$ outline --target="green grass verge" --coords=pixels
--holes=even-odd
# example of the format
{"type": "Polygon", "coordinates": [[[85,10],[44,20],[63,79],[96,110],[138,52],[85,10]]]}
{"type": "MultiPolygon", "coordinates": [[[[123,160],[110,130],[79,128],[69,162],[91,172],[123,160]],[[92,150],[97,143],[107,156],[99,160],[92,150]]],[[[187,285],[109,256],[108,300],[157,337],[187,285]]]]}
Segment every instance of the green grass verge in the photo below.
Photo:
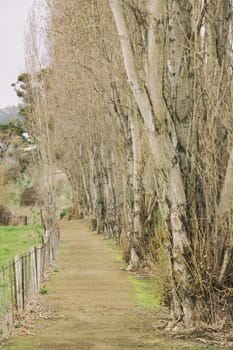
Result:
{"type": "Polygon", "coordinates": [[[110,237],[112,238],[108,238],[104,239],[105,242],[107,246],[111,252],[113,256],[115,261],[123,263],[122,256],[122,252],[120,247],[116,243],[116,241],[114,237],[110,237]]]}
{"type": "MultiPolygon", "coordinates": [[[[116,240],[115,237],[106,238],[102,235],[98,235],[101,237],[102,237],[105,244],[112,254],[114,258],[115,261],[122,263],[122,264],[121,268],[123,269],[125,267],[124,264],[122,257],[122,252],[120,246],[116,244],[116,240]]],[[[95,231],[90,231],[89,234],[93,235],[97,235],[97,232],[95,231]]]]}
{"type": "MultiPolygon", "coordinates": [[[[159,349],[166,350],[222,350],[225,348],[221,348],[214,346],[209,345],[204,346],[192,345],[185,345],[185,340],[183,344],[181,342],[180,345],[174,346],[170,346],[167,344],[165,339],[163,343],[161,343],[161,341],[156,342],[151,342],[150,345],[154,347],[152,348],[155,350],[161,350],[159,349]]],[[[227,350],[226,347],[225,349],[227,350]]]]}
{"type": "Polygon", "coordinates": [[[139,278],[133,276],[129,276],[129,280],[132,286],[132,291],[135,302],[140,308],[148,310],[158,309],[161,308],[162,292],[162,286],[159,280],[155,278],[145,279],[137,279],[139,278]]]}
{"type": "Polygon", "coordinates": [[[31,226],[0,226],[0,266],[5,266],[13,259],[15,255],[27,253],[29,248],[34,245],[38,245],[41,243],[42,229],[41,225],[33,225],[31,226]]]}
{"type": "MultiPolygon", "coordinates": [[[[140,307],[144,309],[149,310],[157,309],[161,307],[162,293],[162,285],[159,280],[155,278],[151,279],[139,279],[133,276],[129,276],[129,280],[132,286],[132,293],[136,304],[140,307]]],[[[115,238],[109,238],[104,240],[107,246],[111,252],[113,256],[115,261],[122,263],[121,269],[125,268],[122,258],[122,253],[121,249],[115,242],[115,238]]]]}
{"type": "MultiPolygon", "coordinates": [[[[144,309],[149,310],[157,309],[161,307],[162,293],[162,285],[159,280],[155,278],[151,279],[139,279],[131,275],[130,274],[129,279],[132,286],[132,293],[136,304],[140,307],[144,309]]],[[[122,263],[121,268],[122,269],[126,267],[122,259],[122,252],[120,247],[116,244],[114,236],[113,238],[108,238],[104,240],[105,243],[111,252],[113,256],[115,261],[122,263]]]]}
{"type": "Polygon", "coordinates": [[[5,347],[4,345],[3,349],[12,350],[31,350],[31,349],[35,350],[39,349],[40,345],[40,343],[36,340],[31,337],[28,339],[23,339],[22,337],[18,337],[14,339],[13,343],[9,342],[11,341],[6,342],[5,347]]]}

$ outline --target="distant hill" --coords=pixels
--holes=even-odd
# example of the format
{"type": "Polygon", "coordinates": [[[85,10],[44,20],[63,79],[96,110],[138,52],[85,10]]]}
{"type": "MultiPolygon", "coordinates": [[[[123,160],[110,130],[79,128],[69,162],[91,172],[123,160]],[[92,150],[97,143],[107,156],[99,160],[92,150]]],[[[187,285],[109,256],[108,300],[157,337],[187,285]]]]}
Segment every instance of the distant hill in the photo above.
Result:
{"type": "Polygon", "coordinates": [[[19,114],[19,110],[18,106],[12,105],[14,106],[8,106],[2,109],[0,109],[0,124],[6,124],[11,121],[20,118],[19,114]]]}

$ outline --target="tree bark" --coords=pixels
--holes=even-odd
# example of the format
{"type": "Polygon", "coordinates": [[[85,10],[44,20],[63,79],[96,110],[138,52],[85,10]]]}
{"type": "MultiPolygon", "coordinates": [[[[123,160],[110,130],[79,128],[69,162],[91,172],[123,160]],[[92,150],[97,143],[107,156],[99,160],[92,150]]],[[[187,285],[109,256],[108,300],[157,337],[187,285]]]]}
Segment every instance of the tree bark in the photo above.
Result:
{"type": "Polygon", "coordinates": [[[146,126],[147,133],[151,151],[154,157],[156,167],[165,174],[164,189],[163,189],[170,208],[170,217],[172,241],[172,251],[171,255],[172,265],[172,277],[174,284],[174,290],[173,299],[174,311],[173,316],[176,321],[182,321],[188,327],[193,326],[193,303],[191,297],[187,292],[189,283],[192,283],[188,268],[187,254],[190,255],[190,246],[186,230],[186,197],[180,167],[178,161],[178,155],[175,150],[171,139],[169,133],[173,127],[173,121],[168,119],[168,112],[164,103],[162,94],[163,88],[163,68],[164,63],[163,52],[164,43],[166,10],[164,2],[158,1],[149,1],[148,7],[150,14],[150,19],[148,35],[148,54],[146,66],[147,75],[143,82],[138,75],[129,32],[127,25],[122,2],[115,0],[110,0],[110,4],[113,14],[120,39],[121,47],[126,71],[129,83],[139,110],[146,126]]]}
{"type": "Polygon", "coordinates": [[[130,260],[128,265],[127,270],[131,270],[138,269],[140,262],[143,257],[143,217],[142,219],[144,202],[143,195],[143,188],[142,171],[143,173],[142,155],[141,134],[139,116],[137,115],[137,111],[131,111],[129,118],[131,134],[132,144],[132,197],[132,227],[129,238],[130,242],[130,260]]]}
{"type": "Polygon", "coordinates": [[[104,232],[105,212],[105,207],[103,189],[104,178],[103,177],[103,172],[101,168],[100,152],[100,148],[98,143],[97,142],[92,145],[92,160],[93,188],[94,193],[93,197],[94,201],[93,207],[97,222],[97,233],[99,234],[104,232]]]}

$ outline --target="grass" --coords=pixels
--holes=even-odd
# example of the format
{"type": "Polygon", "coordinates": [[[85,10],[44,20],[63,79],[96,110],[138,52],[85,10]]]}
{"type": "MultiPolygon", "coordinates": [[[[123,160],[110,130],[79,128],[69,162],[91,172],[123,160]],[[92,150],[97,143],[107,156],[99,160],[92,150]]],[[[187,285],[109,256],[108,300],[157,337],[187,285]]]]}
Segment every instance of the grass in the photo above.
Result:
{"type": "MultiPolygon", "coordinates": [[[[116,244],[116,240],[115,237],[105,237],[104,235],[100,234],[99,236],[102,238],[106,245],[113,255],[115,261],[122,262],[122,252],[120,246],[116,244]]],[[[97,235],[97,231],[89,231],[89,234],[93,235],[97,235]]]]}
{"type": "MultiPolygon", "coordinates": [[[[129,279],[132,286],[132,292],[136,305],[143,309],[150,310],[157,309],[161,307],[162,293],[162,286],[159,280],[154,278],[150,279],[139,279],[131,275],[130,274],[129,279]]],[[[104,240],[107,246],[111,252],[113,256],[115,261],[122,263],[121,269],[125,268],[125,265],[123,265],[122,254],[121,248],[117,245],[114,237],[108,238],[104,240]]]]}
{"type": "Polygon", "coordinates": [[[0,266],[4,266],[8,264],[14,257],[14,256],[18,254],[22,254],[26,253],[31,246],[41,244],[42,227],[39,225],[33,225],[31,226],[0,226],[0,266]]]}
{"type": "MultiPolygon", "coordinates": [[[[132,291],[134,300],[136,304],[143,309],[150,310],[157,309],[161,307],[162,293],[162,286],[159,280],[155,278],[149,279],[139,279],[131,275],[129,276],[129,280],[132,286],[132,291]]],[[[114,260],[122,263],[122,252],[120,247],[116,244],[114,236],[113,238],[109,238],[105,240],[106,245],[110,250],[114,257],[114,260]]],[[[126,267],[122,264],[121,268],[126,267]]]]}
{"type": "Polygon", "coordinates": [[[181,344],[177,346],[171,346],[167,344],[165,339],[163,343],[160,342],[162,341],[155,342],[151,342],[151,344],[150,345],[154,347],[155,350],[160,349],[165,350],[223,350],[223,348],[221,348],[214,346],[209,345],[203,346],[191,345],[185,345],[185,343],[181,344]]]}
{"type": "Polygon", "coordinates": [[[22,337],[15,338],[13,343],[12,343],[8,341],[8,344],[4,345],[7,347],[3,347],[3,350],[7,348],[7,350],[31,350],[32,348],[35,350],[39,349],[40,344],[39,343],[39,342],[35,340],[31,337],[27,339],[22,339],[22,337]]]}
{"type": "Polygon", "coordinates": [[[133,289],[133,295],[136,305],[143,309],[148,310],[158,309],[161,308],[162,292],[162,286],[159,280],[155,278],[147,279],[138,279],[137,277],[131,276],[130,275],[129,280],[132,285],[133,289]]]}
{"type": "MultiPolygon", "coordinates": [[[[140,308],[144,310],[153,311],[162,311],[163,288],[160,279],[155,277],[147,279],[141,279],[137,277],[137,275],[130,274],[128,278],[132,287],[132,296],[134,299],[136,305],[140,308]]],[[[204,346],[199,345],[195,345],[191,343],[192,339],[181,341],[183,340],[178,341],[170,339],[162,338],[152,340],[148,340],[148,346],[153,346],[154,349],[179,350],[203,350],[207,349],[212,350],[222,350],[222,348],[215,346],[208,345],[204,346]]],[[[106,245],[112,254],[115,261],[119,263],[121,262],[121,269],[123,269],[122,252],[120,247],[116,243],[114,237],[103,239],[106,245]]],[[[96,231],[92,232],[89,234],[96,234],[96,231]]],[[[193,338],[193,343],[195,340],[193,338]]]]}
{"type": "Polygon", "coordinates": [[[108,238],[104,239],[105,243],[112,253],[115,261],[123,263],[122,262],[122,255],[121,248],[116,243],[116,241],[114,237],[110,237],[112,238],[108,238]]]}

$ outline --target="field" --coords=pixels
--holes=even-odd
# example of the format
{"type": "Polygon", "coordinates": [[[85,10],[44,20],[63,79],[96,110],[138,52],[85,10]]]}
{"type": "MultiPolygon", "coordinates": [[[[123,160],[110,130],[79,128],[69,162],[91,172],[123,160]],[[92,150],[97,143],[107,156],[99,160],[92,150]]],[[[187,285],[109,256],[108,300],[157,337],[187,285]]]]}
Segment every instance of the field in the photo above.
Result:
{"type": "Polygon", "coordinates": [[[0,226],[0,266],[5,266],[13,259],[15,255],[19,254],[22,255],[28,252],[29,248],[34,245],[39,245],[41,241],[42,229],[40,225],[32,225],[30,226],[0,226]]]}

